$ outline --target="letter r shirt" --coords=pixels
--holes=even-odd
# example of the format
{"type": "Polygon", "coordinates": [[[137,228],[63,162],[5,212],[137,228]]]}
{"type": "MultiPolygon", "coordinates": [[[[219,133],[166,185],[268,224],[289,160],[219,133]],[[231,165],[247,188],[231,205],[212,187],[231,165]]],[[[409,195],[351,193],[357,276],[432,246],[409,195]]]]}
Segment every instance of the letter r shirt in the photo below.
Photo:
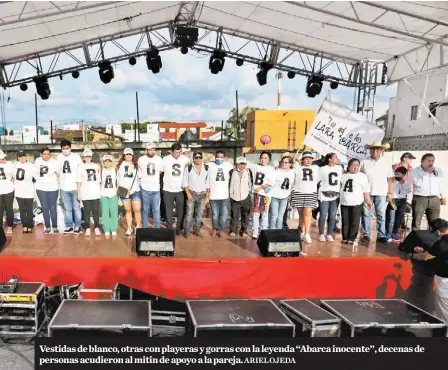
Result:
{"type": "Polygon", "coordinates": [[[296,173],[295,180],[293,191],[304,194],[312,194],[317,193],[317,187],[319,180],[319,174],[320,168],[316,165],[304,166],[296,164],[294,167],[295,175],[296,173]]]}

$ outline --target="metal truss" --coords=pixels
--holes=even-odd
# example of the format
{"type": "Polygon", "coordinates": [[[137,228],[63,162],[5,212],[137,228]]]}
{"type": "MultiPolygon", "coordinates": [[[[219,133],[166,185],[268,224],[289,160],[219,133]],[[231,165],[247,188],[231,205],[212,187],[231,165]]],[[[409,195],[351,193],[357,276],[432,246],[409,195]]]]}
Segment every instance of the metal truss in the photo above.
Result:
{"type": "Polygon", "coordinates": [[[381,77],[380,74],[380,65],[378,62],[364,61],[355,65],[355,77],[358,80],[358,84],[356,98],[356,111],[372,122],[374,118],[374,101],[376,93],[376,88],[381,77]]]}

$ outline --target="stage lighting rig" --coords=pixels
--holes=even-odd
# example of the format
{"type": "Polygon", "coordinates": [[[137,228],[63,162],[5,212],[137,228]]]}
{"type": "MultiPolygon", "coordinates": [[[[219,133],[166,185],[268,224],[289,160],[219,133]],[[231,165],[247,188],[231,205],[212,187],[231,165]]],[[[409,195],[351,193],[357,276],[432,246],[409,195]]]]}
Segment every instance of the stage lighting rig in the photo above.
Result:
{"type": "Polygon", "coordinates": [[[161,58],[159,54],[159,50],[156,48],[154,48],[146,53],[146,60],[147,68],[153,72],[154,74],[159,73],[161,68],[162,68],[162,63],[161,58]]]}
{"type": "Polygon", "coordinates": [[[387,81],[387,74],[388,70],[387,65],[386,63],[383,63],[382,70],[381,84],[385,84],[387,81]]]}
{"type": "Polygon", "coordinates": [[[308,97],[313,98],[320,94],[323,85],[324,77],[319,75],[313,75],[308,78],[308,79],[306,87],[306,92],[308,96],[308,97]]]}
{"type": "Polygon", "coordinates": [[[74,71],[72,72],[72,76],[74,79],[78,79],[80,75],[79,71],[74,71]]]}
{"type": "Polygon", "coordinates": [[[46,100],[50,97],[51,93],[50,87],[46,76],[39,76],[32,79],[34,80],[36,87],[37,93],[41,98],[42,100],[46,100]]]}
{"type": "Polygon", "coordinates": [[[334,90],[338,88],[338,82],[336,81],[331,81],[330,84],[330,88],[334,90]]]}
{"type": "Polygon", "coordinates": [[[213,53],[210,58],[209,64],[209,68],[212,74],[217,74],[222,71],[225,63],[225,57],[226,55],[222,50],[216,49],[213,53]]]}
{"type": "Polygon", "coordinates": [[[289,79],[293,79],[295,76],[295,72],[292,71],[288,71],[287,76],[289,79]]]}
{"type": "Polygon", "coordinates": [[[114,70],[112,66],[110,61],[103,61],[98,64],[99,68],[99,74],[101,81],[105,84],[107,84],[111,82],[114,77],[114,70]]]}
{"type": "Polygon", "coordinates": [[[198,28],[193,27],[177,26],[174,31],[174,39],[175,37],[173,44],[175,47],[185,47],[190,48],[194,46],[197,42],[198,40],[198,28]]]}
{"type": "Polygon", "coordinates": [[[27,91],[28,87],[29,86],[25,83],[21,83],[23,84],[20,84],[20,90],[23,91],[27,91]]]}
{"type": "Polygon", "coordinates": [[[273,63],[263,62],[259,65],[260,70],[256,75],[259,85],[262,86],[266,84],[267,82],[267,76],[269,71],[273,68],[273,63]]]}
{"type": "Polygon", "coordinates": [[[129,59],[129,63],[132,67],[133,66],[137,63],[137,61],[135,57],[130,57],[129,59]]]}
{"type": "Polygon", "coordinates": [[[236,65],[240,67],[243,66],[244,62],[244,60],[240,58],[239,57],[236,61],[236,65]]]}

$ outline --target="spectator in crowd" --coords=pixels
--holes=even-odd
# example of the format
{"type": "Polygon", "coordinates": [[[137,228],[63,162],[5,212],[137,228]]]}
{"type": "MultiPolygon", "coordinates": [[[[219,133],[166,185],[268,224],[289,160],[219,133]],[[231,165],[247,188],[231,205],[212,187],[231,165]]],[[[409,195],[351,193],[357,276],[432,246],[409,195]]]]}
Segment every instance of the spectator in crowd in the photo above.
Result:
{"type": "Polygon", "coordinates": [[[54,234],[59,234],[57,220],[57,203],[59,192],[59,186],[58,177],[59,169],[58,162],[53,158],[51,158],[51,153],[49,148],[46,147],[41,150],[41,156],[35,160],[35,164],[37,177],[36,182],[36,190],[41,206],[45,227],[44,234],[50,234],[52,230],[54,234]]]}
{"type": "MultiPolygon", "coordinates": [[[[288,199],[287,206],[283,215],[283,221],[282,228],[286,230],[287,229],[289,229],[288,220],[288,214],[291,209],[290,197],[288,197],[288,199]]],[[[281,158],[283,159],[285,157],[292,157],[290,153],[291,152],[287,152],[283,153],[281,158]]]]}
{"type": "Polygon", "coordinates": [[[189,237],[193,222],[193,235],[201,237],[203,236],[200,230],[204,208],[209,203],[209,190],[210,192],[208,177],[209,166],[203,164],[203,157],[202,152],[193,152],[193,164],[189,164],[185,167],[182,184],[186,194],[187,200],[186,213],[184,223],[184,234],[185,238],[189,237]]]}
{"type": "MultiPolygon", "coordinates": [[[[361,171],[367,175],[370,187],[370,194],[371,200],[374,205],[376,215],[377,231],[377,242],[384,243],[388,242],[386,234],[386,212],[387,204],[393,201],[393,196],[394,174],[391,166],[383,156],[384,150],[389,148],[389,144],[383,144],[380,142],[375,142],[367,147],[370,151],[370,158],[361,162],[361,171]]],[[[363,242],[370,242],[371,222],[372,215],[365,202],[363,210],[363,242]]]]}
{"type": "Polygon", "coordinates": [[[35,184],[37,176],[35,166],[28,161],[28,157],[25,151],[22,150],[18,152],[18,161],[15,165],[15,174],[14,178],[16,198],[19,206],[20,216],[23,228],[23,233],[32,233],[34,226],[34,214],[33,210],[35,194],[35,184]]]}
{"type": "Polygon", "coordinates": [[[318,198],[320,202],[319,223],[319,241],[323,242],[327,241],[332,242],[334,241],[333,234],[336,223],[336,216],[339,205],[340,183],[342,172],[342,167],[338,164],[339,160],[336,153],[328,153],[324,160],[323,165],[319,170],[319,176],[318,180],[320,183],[318,194],[318,198]],[[327,235],[324,234],[325,227],[325,223],[327,223],[327,235]]]}
{"type": "Polygon", "coordinates": [[[387,238],[399,241],[401,240],[398,235],[399,229],[402,223],[402,219],[404,214],[406,210],[407,201],[407,197],[410,192],[410,184],[405,180],[407,171],[406,167],[397,167],[395,170],[395,177],[393,195],[393,201],[388,205],[386,218],[387,230],[387,238]]]}
{"type": "Polygon", "coordinates": [[[253,212],[252,219],[253,223],[252,236],[253,239],[257,239],[259,232],[260,214],[262,219],[262,230],[268,229],[269,225],[270,194],[275,182],[275,169],[269,165],[272,158],[271,152],[262,151],[260,155],[260,163],[253,166],[251,170],[253,175],[253,212]]]}
{"type": "Polygon", "coordinates": [[[91,236],[91,217],[93,217],[94,225],[94,234],[97,236],[101,235],[99,218],[100,214],[101,181],[101,173],[100,166],[97,164],[92,162],[93,152],[89,149],[84,149],[83,154],[83,162],[78,168],[78,200],[82,202],[84,210],[84,227],[86,236],[91,236]]]}
{"type": "Polygon", "coordinates": [[[283,218],[294,183],[295,177],[295,173],[292,168],[293,164],[293,157],[282,157],[279,168],[275,172],[275,177],[273,189],[270,193],[271,197],[270,211],[270,220],[269,229],[282,229],[283,223],[283,218]]]}
{"type": "Polygon", "coordinates": [[[169,228],[173,228],[173,215],[174,205],[176,208],[177,214],[176,235],[181,235],[181,231],[183,226],[185,196],[182,187],[182,180],[185,168],[185,167],[189,162],[189,158],[181,154],[182,146],[178,143],[174,143],[171,147],[171,153],[163,158],[162,162],[163,180],[163,198],[165,206],[166,218],[169,228]]]}
{"type": "Polygon", "coordinates": [[[360,223],[364,203],[366,204],[366,208],[370,211],[373,207],[370,197],[370,188],[367,176],[363,173],[360,172],[360,161],[357,159],[351,159],[348,164],[347,168],[347,172],[342,175],[341,180],[340,200],[342,217],[342,244],[354,244],[358,237],[360,223]]]}
{"type": "Polygon", "coordinates": [[[208,178],[210,191],[210,204],[212,215],[212,235],[216,235],[219,237],[224,237],[224,231],[226,228],[226,224],[228,213],[229,188],[230,172],[233,168],[231,164],[225,160],[225,153],[222,149],[215,152],[215,162],[210,164],[209,169],[209,174],[208,178]]]}
{"type": "Polygon", "coordinates": [[[421,160],[421,166],[412,170],[413,193],[412,210],[413,214],[412,227],[418,229],[420,228],[423,215],[425,214],[429,224],[440,217],[440,205],[446,205],[446,196],[445,181],[442,169],[434,167],[435,157],[432,153],[426,153],[421,160]]]}
{"type": "Polygon", "coordinates": [[[407,170],[406,175],[404,179],[411,187],[411,192],[412,190],[412,171],[413,169],[412,164],[412,160],[417,159],[409,152],[404,152],[400,158],[400,162],[395,164],[392,166],[394,171],[399,167],[403,167],[407,170]]]}
{"type": "Polygon", "coordinates": [[[301,238],[306,243],[311,243],[311,236],[310,236],[312,216],[312,210],[317,207],[317,188],[319,172],[319,167],[312,164],[314,158],[311,152],[307,151],[303,151],[300,162],[300,164],[296,164],[294,168],[295,172],[295,182],[292,194],[292,206],[298,210],[299,214],[299,227],[301,231],[301,238]]]}
{"type": "Polygon", "coordinates": [[[156,154],[156,146],[153,142],[146,145],[146,154],[138,159],[138,163],[141,173],[141,187],[142,209],[142,223],[144,228],[148,228],[148,220],[149,212],[151,209],[154,223],[154,228],[160,228],[160,176],[162,169],[162,158],[156,154]]]}
{"type": "Polygon", "coordinates": [[[14,197],[14,178],[15,174],[14,170],[14,166],[11,162],[7,161],[7,155],[0,149],[0,215],[1,227],[3,227],[3,217],[6,212],[7,226],[7,234],[12,234],[14,223],[13,225],[14,217],[13,207],[14,197]]]}
{"type": "Polygon", "coordinates": [[[117,184],[117,170],[111,166],[113,158],[111,155],[103,155],[103,167],[101,173],[101,216],[103,228],[106,237],[117,235],[118,225],[118,207],[117,184]]]}
{"type": "Polygon", "coordinates": [[[236,160],[236,169],[230,172],[230,185],[229,189],[230,193],[231,214],[232,214],[230,221],[230,236],[235,237],[239,229],[239,235],[242,237],[247,237],[248,220],[251,208],[251,191],[253,184],[253,176],[251,171],[247,167],[247,161],[245,157],[238,157],[236,160]],[[240,229],[239,227],[240,219],[241,219],[240,229]]]}
{"type": "Polygon", "coordinates": [[[142,225],[141,220],[141,203],[140,180],[141,173],[132,148],[125,148],[122,156],[119,161],[117,168],[118,170],[117,182],[119,195],[123,203],[125,210],[125,215],[127,227],[126,234],[127,236],[131,236],[134,232],[133,225],[133,212],[135,218],[136,228],[141,228],[142,225]]]}
{"type": "Polygon", "coordinates": [[[81,219],[82,217],[80,203],[78,200],[77,187],[77,180],[78,168],[82,161],[79,155],[76,154],[71,151],[71,142],[65,139],[61,141],[60,145],[62,153],[57,158],[60,176],[60,191],[65,211],[65,227],[64,234],[79,234],[81,231],[81,219]]]}

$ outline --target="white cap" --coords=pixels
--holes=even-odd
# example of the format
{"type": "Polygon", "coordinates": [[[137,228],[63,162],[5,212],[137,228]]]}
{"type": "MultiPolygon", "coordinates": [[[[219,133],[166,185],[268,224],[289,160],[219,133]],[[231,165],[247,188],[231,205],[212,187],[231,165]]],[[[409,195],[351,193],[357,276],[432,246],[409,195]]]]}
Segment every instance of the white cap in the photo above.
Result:
{"type": "Polygon", "coordinates": [[[123,154],[124,152],[124,156],[125,155],[129,154],[134,155],[133,149],[131,148],[125,148],[123,154]]]}
{"type": "Polygon", "coordinates": [[[109,160],[109,161],[113,161],[113,156],[111,155],[107,155],[107,154],[103,156],[103,162],[109,160]]]}
{"type": "Polygon", "coordinates": [[[154,149],[156,148],[156,144],[152,142],[148,143],[147,142],[146,149],[154,149]]]}
{"type": "Polygon", "coordinates": [[[247,159],[244,157],[238,157],[236,160],[236,164],[247,164],[247,159]]]}
{"type": "Polygon", "coordinates": [[[0,152],[0,159],[5,159],[7,156],[1,149],[0,152]]]}
{"type": "Polygon", "coordinates": [[[313,154],[309,151],[304,151],[301,156],[301,159],[308,158],[314,159],[314,158],[313,154]]]}
{"type": "Polygon", "coordinates": [[[92,157],[93,155],[93,153],[91,149],[84,149],[83,153],[83,157],[92,157]]]}
{"type": "Polygon", "coordinates": [[[191,149],[189,148],[182,148],[182,153],[186,153],[191,152],[191,149]]]}

